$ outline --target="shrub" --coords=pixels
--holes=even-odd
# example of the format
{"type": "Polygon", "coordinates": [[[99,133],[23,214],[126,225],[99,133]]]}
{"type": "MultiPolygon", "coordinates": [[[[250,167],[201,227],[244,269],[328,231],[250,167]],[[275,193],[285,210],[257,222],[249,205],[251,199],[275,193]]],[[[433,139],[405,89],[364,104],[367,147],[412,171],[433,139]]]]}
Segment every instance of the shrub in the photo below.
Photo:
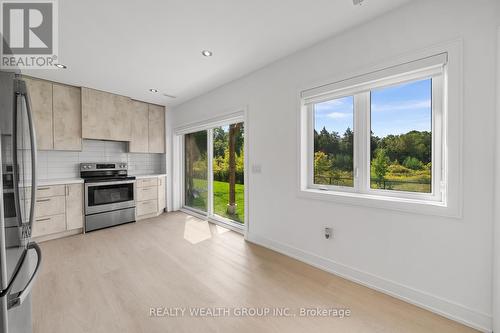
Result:
{"type": "Polygon", "coordinates": [[[408,156],[403,162],[403,166],[409,169],[415,170],[419,170],[423,169],[424,165],[421,161],[414,157],[408,156]]]}
{"type": "Polygon", "coordinates": [[[412,173],[412,170],[406,167],[399,164],[391,164],[388,169],[390,174],[399,175],[408,175],[412,173]]]}

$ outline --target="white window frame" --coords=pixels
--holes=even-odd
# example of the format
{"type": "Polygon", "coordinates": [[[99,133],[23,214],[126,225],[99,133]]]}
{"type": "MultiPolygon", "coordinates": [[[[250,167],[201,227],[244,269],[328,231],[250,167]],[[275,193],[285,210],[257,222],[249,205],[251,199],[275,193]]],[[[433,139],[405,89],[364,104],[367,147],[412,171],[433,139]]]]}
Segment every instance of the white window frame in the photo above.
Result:
{"type": "Polygon", "coordinates": [[[462,211],[462,161],[461,157],[462,143],[462,41],[458,40],[443,45],[437,46],[392,60],[368,70],[341,77],[333,83],[319,84],[314,88],[300,91],[300,110],[299,193],[300,197],[373,207],[452,217],[461,217],[462,211]],[[432,155],[432,194],[424,193],[374,189],[370,189],[370,131],[370,90],[432,77],[432,155]],[[354,95],[354,162],[354,188],[331,185],[318,185],[313,183],[314,163],[314,120],[313,103],[354,95]],[[451,106],[453,118],[448,118],[448,111],[451,106]],[[453,165],[452,170],[447,165],[453,165]]]}

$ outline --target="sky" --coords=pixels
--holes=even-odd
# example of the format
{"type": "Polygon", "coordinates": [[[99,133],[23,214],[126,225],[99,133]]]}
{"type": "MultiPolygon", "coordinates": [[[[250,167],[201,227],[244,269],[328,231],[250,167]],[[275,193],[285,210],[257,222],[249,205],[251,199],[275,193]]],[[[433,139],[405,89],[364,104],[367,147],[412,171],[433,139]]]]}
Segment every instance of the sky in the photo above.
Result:
{"type": "MultiPolygon", "coordinates": [[[[374,135],[384,137],[390,134],[404,134],[412,130],[425,131],[431,131],[431,79],[426,79],[389,87],[372,90],[371,97],[371,125],[374,135]]],[[[353,96],[342,98],[321,103],[315,104],[315,129],[319,132],[324,126],[330,132],[334,131],[342,135],[348,127],[353,129],[353,96]]]]}

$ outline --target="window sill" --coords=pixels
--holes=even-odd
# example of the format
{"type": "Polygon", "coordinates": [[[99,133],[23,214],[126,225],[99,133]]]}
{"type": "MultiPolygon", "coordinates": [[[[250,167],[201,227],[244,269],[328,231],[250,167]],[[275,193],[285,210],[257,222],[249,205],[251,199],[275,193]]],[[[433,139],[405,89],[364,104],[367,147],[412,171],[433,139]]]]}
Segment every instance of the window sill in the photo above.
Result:
{"type": "Polygon", "coordinates": [[[343,204],[368,207],[373,208],[399,211],[417,214],[441,216],[455,218],[461,218],[461,213],[460,209],[455,208],[442,202],[426,200],[413,199],[392,197],[383,195],[365,194],[336,191],[328,191],[308,188],[299,190],[298,196],[302,198],[327,201],[343,204]]]}

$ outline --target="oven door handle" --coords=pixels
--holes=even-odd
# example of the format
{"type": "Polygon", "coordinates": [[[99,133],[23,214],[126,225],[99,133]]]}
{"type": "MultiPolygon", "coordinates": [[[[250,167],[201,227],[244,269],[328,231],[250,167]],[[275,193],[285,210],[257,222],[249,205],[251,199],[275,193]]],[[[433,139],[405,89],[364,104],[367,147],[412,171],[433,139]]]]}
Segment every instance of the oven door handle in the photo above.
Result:
{"type": "Polygon", "coordinates": [[[84,185],[88,188],[91,187],[95,187],[108,185],[112,185],[129,184],[134,184],[135,182],[135,180],[129,180],[127,181],[119,181],[103,182],[91,183],[87,183],[84,185]]]}

